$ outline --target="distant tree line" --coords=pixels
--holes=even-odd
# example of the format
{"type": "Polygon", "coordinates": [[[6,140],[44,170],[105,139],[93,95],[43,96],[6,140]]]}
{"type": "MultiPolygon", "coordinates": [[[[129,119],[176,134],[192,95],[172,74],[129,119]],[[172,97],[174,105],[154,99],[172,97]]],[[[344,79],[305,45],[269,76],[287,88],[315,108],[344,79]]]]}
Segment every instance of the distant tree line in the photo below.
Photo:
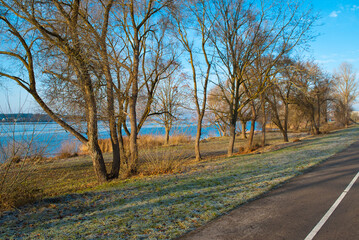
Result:
{"type": "MultiPolygon", "coordinates": [[[[347,127],[351,122],[355,122],[351,118],[352,106],[358,94],[356,79],[356,75],[351,65],[347,63],[342,63],[334,75],[330,75],[322,70],[317,64],[307,61],[296,60],[284,57],[272,68],[273,74],[269,77],[271,78],[266,87],[265,91],[261,92],[259,96],[250,100],[251,104],[245,105],[238,114],[239,121],[241,124],[242,138],[247,138],[245,128],[248,121],[251,121],[250,136],[248,140],[248,147],[251,147],[253,143],[254,126],[258,121],[262,126],[262,145],[265,145],[265,141],[266,123],[272,123],[282,133],[284,142],[288,142],[288,132],[289,128],[294,130],[305,129],[316,135],[321,133],[320,129],[321,125],[326,124],[330,121],[335,121],[336,124],[347,127]]],[[[216,86],[210,91],[208,108],[209,112],[208,117],[211,124],[217,127],[222,135],[230,135],[230,130],[228,125],[230,114],[225,100],[228,92],[223,93],[220,88],[216,86]]],[[[244,85],[240,90],[244,99],[249,99],[244,85]]]]}
{"type": "Polygon", "coordinates": [[[0,114],[0,122],[52,122],[53,120],[46,114],[35,114],[27,113],[29,114],[22,113],[18,113],[20,114],[0,114]]]}
{"type": "Polygon", "coordinates": [[[270,119],[283,133],[284,140],[288,141],[288,125],[294,121],[293,116],[298,115],[298,127],[306,120],[315,134],[320,132],[319,128],[329,109],[333,109],[338,120],[345,125],[349,124],[350,108],[354,98],[353,70],[347,65],[339,69],[336,77],[327,76],[316,64],[298,59],[296,52],[301,52],[314,37],[311,30],[317,18],[310,8],[298,0],[260,1],[230,0],[69,0],[34,1],[22,0],[0,0],[1,43],[0,54],[9,66],[0,70],[0,76],[15,82],[32,96],[46,114],[88,147],[98,181],[104,182],[119,176],[120,167],[130,175],[136,173],[139,166],[137,136],[146,121],[151,118],[160,122],[165,126],[167,140],[173,124],[179,119],[180,112],[191,111],[198,126],[194,148],[197,160],[201,160],[200,143],[203,122],[207,119],[213,122],[223,134],[230,136],[227,155],[232,156],[239,123],[252,122],[248,146],[253,144],[254,126],[256,121],[261,120],[265,144],[265,125],[270,119]],[[98,143],[98,120],[106,121],[109,127],[113,152],[111,170],[107,172],[103,156],[98,143]],[[82,130],[75,121],[69,121],[62,116],[80,116],[75,119],[86,121],[86,129],[82,130]],[[129,136],[129,147],[125,147],[123,140],[123,132],[129,136]]]}

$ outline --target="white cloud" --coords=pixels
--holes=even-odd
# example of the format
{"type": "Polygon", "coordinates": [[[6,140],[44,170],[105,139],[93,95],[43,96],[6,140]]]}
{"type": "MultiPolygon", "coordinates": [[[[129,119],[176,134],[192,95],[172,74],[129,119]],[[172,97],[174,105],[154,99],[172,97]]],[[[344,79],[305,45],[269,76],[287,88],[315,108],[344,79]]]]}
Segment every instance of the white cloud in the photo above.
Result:
{"type": "Polygon", "coordinates": [[[345,59],[345,62],[354,63],[359,62],[359,58],[349,58],[345,59]]]}
{"type": "Polygon", "coordinates": [[[333,59],[327,59],[325,60],[314,60],[316,63],[321,64],[333,63],[337,61],[333,59]]]}
{"type": "Polygon", "coordinates": [[[357,5],[353,5],[351,8],[352,11],[355,11],[359,10],[359,6],[357,5]]]}
{"type": "Polygon", "coordinates": [[[340,11],[335,11],[331,12],[329,16],[333,18],[335,18],[339,16],[337,15],[341,13],[341,11],[340,11]]]}

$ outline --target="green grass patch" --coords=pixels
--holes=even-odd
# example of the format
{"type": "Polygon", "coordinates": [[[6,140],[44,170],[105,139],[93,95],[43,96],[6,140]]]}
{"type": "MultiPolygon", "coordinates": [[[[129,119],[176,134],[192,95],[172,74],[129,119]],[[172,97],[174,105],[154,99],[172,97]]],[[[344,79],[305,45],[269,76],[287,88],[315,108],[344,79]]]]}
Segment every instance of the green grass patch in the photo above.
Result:
{"type": "MultiPolygon", "coordinates": [[[[14,238],[35,239],[90,239],[99,238],[122,239],[171,239],[179,236],[266,192],[275,186],[301,173],[347,147],[352,143],[358,140],[359,128],[355,127],[330,134],[301,141],[292,146],[279,150],[262,154],[242,155],[230,158],[223,158],[200,163],[181,173],[114,181],[88,190],[52,198],[48,198],[14,211],[5,212],[0,215],[0,239],[14,238]]],[[[87,172],[80,167],[78,171],[84,170],[79,179],[86,176],[87,172]]],[[[57,187],[53,182],[52,187],[57,187]]],[[[66,174],[66,168],[62,169],[66,174]]]]}

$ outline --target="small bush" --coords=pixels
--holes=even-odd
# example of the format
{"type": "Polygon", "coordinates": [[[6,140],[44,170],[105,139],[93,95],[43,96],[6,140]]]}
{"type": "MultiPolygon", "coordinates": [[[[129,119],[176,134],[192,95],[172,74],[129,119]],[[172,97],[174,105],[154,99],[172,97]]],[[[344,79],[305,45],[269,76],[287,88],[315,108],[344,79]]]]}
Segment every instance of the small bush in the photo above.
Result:
{"type": "MultiPolygon", "coordinates": [[[[165,141],[165,137],[164,136],[156,135],[139,135],[137,141],[138,147],[142,149],[145,148],[145,149],[150,148],[158,147],[164,145],[165,141]]],[[[191,137],[186,135],[174,135],[176,136],[171,136],[169,141],[169,145],[177,145],[184,144],[188,143],[192,141],[191,137]]],[[[100,139],[99,141],[99,145],[102,152],[104,153],[108,152],[112,152],[112,147],[111,140],[109,139],[100,139]]],[[[82,154],[88,154],[88,150],[86,145],[81,145],[79,148],[79,152],[82,154]]],[[[124,144],[126,149],[128,149],[129,143],[129,139],[126,135],[125,137],[123,137],[124,144]]]]}
{"type": "Polygon", "coordinates": [[[245,152],[245,148],[243,147],[239,147],[238,153],[240,154],[245,152]]]}
{"type": "Polygon", "coordinates": [[[36,168],[37,158],[30,157],[26,158],[17,158],[13,157],[8,159],[4,164],[0,164],[0,211],[12,209],[31,202],[35,200],[39,190],[35,188],[26,181],[30,175],[36,168]]]}
{"type": "Polygon", "coordinates": [[[13,163],[20,163],[22,160],[27,159],[33,159],[44,158],[44,157],[46,150],[46,146],[41,147],[37,146],[36,147],[32,141],[28,142],[30,143],[23,141],[12,141],[11,139],[11,141],[3,143],[3,145],[0,141],[0,162],[7,162],[11,161],[13,163]]]}
{"type": "Polygon", "coordinates": [[[138,146],[141,148],[148,148],[161,146],[163,145],[165,141],[164,142],[164,137],[160,136],[152,135],[141,135],[140,137],[139,135],[137,142],[138,140],[138,146]]]}
{"type": "Polygon", "coordinates": [[[62,159],[73,157],[79,156],[78,155],[78,151],[77,144],[75,142],[71,141],[67,141],[63,143],[62,143],[61,147],[57,155],[57,158],[62,159]]]}
{"type": "Polygon", "coordinates": [[[256,143],[248,150],[251,152],[252,152],[260,148],[262,146],[258,143],[256,143]]]}
{"type": "Polygon", "coordinates": [[[101,151],[104,153],[111,152],[113,151],[112,146],[111,139],[99,139],[99,143],[98,141],[101,151]]]}
{"type": "Polygon", "coordinates": [[[190,143],[192,140],[191,136],[187,135],[186,135],[182,134],[184,135],[179,135],[171,136],[169,140],[171,145],[175,145],[184,144],[190,143]]]}
{"type": "Polygon", "coordinates": [[[237,153],[242,154],[248,154],[253,152],[262,147],[261,146],[259,143],[254,143],[256,144],[252,144],[254,145],[248,148],[247,146],[247,148],[241,147],[239,148],[239,152],[237,153]]]}
{"type": "Polygon", "coordinates": [[[332,131],[337,130],[341,128],[340,124],[338,124],[334,122],[335,123],[327,123],[322,125],[320,129],[323,134],[327,134],[331,132],[332,131]]]}
{"type": "Polygon", "coordinates": [[[138,173],[142,175],[153,175],[170,173],[177,172],[181,171],[184,164],[188,158],[180,151],[173,148],[166,148],[159,151],[154,151],[150,149],[143,151],[143,156],[141,161],[138,167],[138,173]]]}
{"type": "Polygon", "coordinates": [[[32,187],[25,182],[21,182],[14,185],[7,186],[1,190],[0,195],[0,211],[9,210],[19,207],[28,203],[34,202],[36,200],[36,196],[39,194],[40,190],[32,187]]]}

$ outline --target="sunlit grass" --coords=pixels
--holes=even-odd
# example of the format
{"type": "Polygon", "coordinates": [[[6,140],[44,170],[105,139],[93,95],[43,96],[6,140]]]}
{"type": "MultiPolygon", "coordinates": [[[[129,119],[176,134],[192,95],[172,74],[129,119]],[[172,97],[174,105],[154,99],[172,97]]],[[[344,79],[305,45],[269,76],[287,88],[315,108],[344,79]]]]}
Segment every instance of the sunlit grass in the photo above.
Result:
{"type": "Polygon", "coordinates": [[[58,178],[63,174],[75,174],[68,178],[60,179],[56,187],[56,181],[44,187],[57,188],[55,192],[61,192],[61,188],[67,188],[67,192],[79,190],[76,194],[67,194],[54,198],[46,199],[33,205],[29,205],[18,211],[7,212],[0,217],[0,239],[12,238],[81,239],[105,238],[120,239],[167,239],[177,237],[190,230],[202,225],[216,217],[266,192],[275,186],[299,174],[304,170],[324,160],[358,140],[359,127],[355,127],[330,134],[301,141],[292,146],[277,151],[260,154],[241,155],[230,158],[220,158],[216,160],[210,160],[191,166],[181,173],[146,177],[138,177],[123,181],[114,181],[94,188],[90,191],[84,189],[81,185],[85,182],[90,185],[95,182],[91,173],[91,165],[86,165],[80,161],[71,165],[58,166],[54,163],[48,167],[58,168],[58,178]],[[73,181],[77,177],[79,181],[78,185],[73,181]],[[67,184],[65,179],[72,179],[67,184]]]}

